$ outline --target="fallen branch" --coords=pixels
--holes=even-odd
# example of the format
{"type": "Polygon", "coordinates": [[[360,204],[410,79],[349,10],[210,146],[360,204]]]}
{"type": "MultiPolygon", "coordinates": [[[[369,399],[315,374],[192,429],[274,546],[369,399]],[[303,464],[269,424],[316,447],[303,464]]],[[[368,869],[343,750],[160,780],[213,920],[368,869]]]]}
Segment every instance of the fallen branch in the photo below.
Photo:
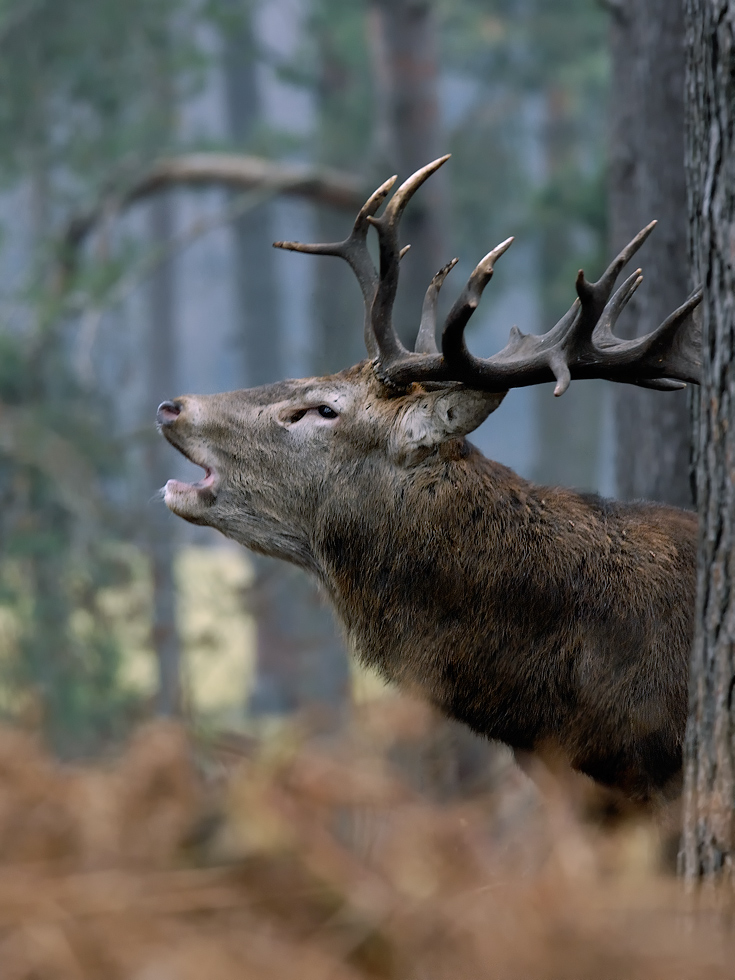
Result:
{"type": "Polygon", "coordinates": [[[106,193],[88,212],[76,216],[69,222],[61,240],[65,264],[73,265],[75,252],[102,219],[119,212],[146,197],[172,186],[204,187],[209,186],[226,187],[235,190],[264,190],[272,193],[304,197],[318,203],[349,211],[360,210],[364,196],[364,187],[361,178],[334,169],[298,163],[281,163],[261,158],[236,154],[207,152],[187,154],[161,159],[133,183],[121,191],[106,193]]]}

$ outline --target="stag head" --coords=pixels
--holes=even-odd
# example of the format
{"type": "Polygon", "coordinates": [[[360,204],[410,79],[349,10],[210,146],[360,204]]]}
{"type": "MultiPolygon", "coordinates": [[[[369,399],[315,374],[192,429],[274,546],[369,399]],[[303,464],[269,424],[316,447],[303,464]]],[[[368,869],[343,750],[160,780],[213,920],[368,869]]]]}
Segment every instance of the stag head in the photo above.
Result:
{"type": "Polygon", "coordinates": [[[588,282],[580,270],[576,285],[578,297],[566,315],[544,336],[524,335],[514,326],[507,346],[495,356],[481,360],[468,352],[463,333],[499,258],[513,242],[510,238],[488,253],[475,268],[443,325],[440,348],[436,340],[437,295],[456,259],[439,271],[428,287],[414,351],[405,349],[392,327],[392,311],[403,253],[397,234],[401,215],[417,188],[449,158],[445,156],[413,174],[391,197],[380,217],[375,217],[397,178],[389,179],[365,202],[346,241],[332,244],[275,243],[278,248],[344,258],[356,274],[365,301],[365,341],[370,360],[333,376],[282,382],[247,390],[209,396],[186,396],[160,405],[157,422],[168,441],[206,471],[203,479],[194,485],[171,479],[165,487],[165,502],[172,511],[192,523],[210,525],[256,551],[279,557],[320,572],[314,542],[320,515],[331,498],[358,484],[381,494],[396,495],[406,474],[429,469],[449,456],[471,452],[462,439],[498,407],[508,389],[555,379],[555,395],[562,395],[572,379],[596,377],[666,390],[700,380],[700,338],[692,313],[702,297],[698,290],[654,332],[635,340],[621,340],[612,333],[617,318],[643,279],[638,269],[613,293],[618,274],[656,226],[650,223],[619,254],[596,284],[588,282]],[[378,235],[381,269],[376,271],[366,245],[371,227],[378,235]]]}
{"type": "Polygon", "coordinates": [[[365,362],[331,377],[282,382],[247,390],[207,396],[186,396],[160,405],[157,419],[166,438],[190,460],[205,469],[205,478],[194,485],[171,479],[165,487],[165,503],[176,514],[193,523],[212,526],[254,550],[318,571],[311,545],[320,510],[334,493],[343,491],[345,480],[358,477],[358,470],[370,472],[371,485],[388,487],[401,470],[411,469],[437,452],[439,446],[476,428],[500,402],[504,394],[467,391],[457,384],[429,392],[418,385],[399,395],[387,395],[369,363],[365,362]]]}

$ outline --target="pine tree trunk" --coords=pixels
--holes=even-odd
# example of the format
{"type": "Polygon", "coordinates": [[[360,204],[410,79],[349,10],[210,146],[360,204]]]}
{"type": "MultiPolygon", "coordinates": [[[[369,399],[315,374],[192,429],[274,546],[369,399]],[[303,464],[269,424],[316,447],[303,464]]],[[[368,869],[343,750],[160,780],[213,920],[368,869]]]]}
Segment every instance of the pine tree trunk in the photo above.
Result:
{"type": "MultiPolygon", "coordinates": [[[[254,715],[285,714],[316,704],[334,709],[341,708],[348,696],[350,679],[347,655],[331,615],[312,580],[302,571],[270,558],[252,555],[256,579],[252,607],[256,622],[256,674],[248,710],[254,715]]],[[[240,339],[242,343],[245,385],[255,386],[280,380],[287,376],[279,295],[290,284],[278,281],[272,231],[272,205],[266,204],[248,212],[234,223],[235,279],[240,339]]],[[[243,20],[241,30],[228,34],[224,60],[225,89],[229,126],[233,142],[244,146],[263,119],[252,24],[243,20]]]]}
{"type": "MultiPolygon", "coordinates": [[[[233,222],[235,261],[235,288],[237,300],[238,333],[243,352],[245,384],[255,386],[275,381],[283,378],[282,332],[278,318],[277,299],[279,285],[276,279],[274,255],[270,245],[274,237],[271,231],[273,207],[269,204],[261,204],[233,222]]],[[[224,51],[224,76],[227,113],[230,136],[235,144],[245,145],[261,121],[260,104],[256,73],[257,69],[255,44],[247,21],[240,28],[227,36],[224,51]]]]}
{"type": "MultiPolygon", "coordinates": [[[[684,24],[682,0],[624,0],[615,6],[611,24],[612,80],[609,198],[611,254],[616,254],[642,227],[655,218],[659,224],[639,255],[645,282],[632,301],[618,333],[632,338],[650,332],[684,301],[688,292],[687,263],[687,222],[683,135],[684,61],[684,24]]],[[[623,499],[646,498],[691,508],[690,469],[691,428],[687,391],[664,394],[618,385],[614,391],[617,438],[616,465],[617,495],[623,499]]]]}
{"type": "MultiPolygon", "coordinates": [[[[376,101],[376,164],[381,174],[389,167],[403,179],[447,151],[441,146],[438,93],[438,44],[434,9],[429,0],[371,0],[369,5],[368,36],[376,101]]],[[[401,227],[402,241],[411,245],[411,250],[401,264],[401,282],[394,310],[396,328],[406,343],[414,343],[424,295],[432,276],[449,260],[447,228],[444,201],[444,175],[439,173],[426,183],[407,208],[401,227]]]]}
{"type": "Polygon", "coordinates": [[[683,846],[683,870],[688,879],[726,877],[735,884],[735,722],[735,462],[735,242],[735,0],[686,0],[687,39],[686,130],[686,157],[693,279],[703,284],[703,383],[700,393],[697,432],[697,495],[700,514],[700,542],[696,626],[690,682],[690,714],[685,749],[685,820],[683,846]]]}
{"type": "MultiPolygon", "coordinates": [[[[573,385],[563,398],[556,400],[551,395],[551,385],[543,385],[536,388],[538,440],[533,478],[542,483],[568,485],[589,491],[594,488],[597,478],[604,382],[597,380],[573,385]]],[[[563,90],[551,84],[545,96],[545,109],[540,144],[543,155],[546,179],[551,187],[572,166],[579,149],[574,140],[574,129],[568,101],[563,90]]],[[[569,238],[560,246],[559,229],[545,225],[538,236],[538,254],[542,311],[542,330],[547,331],[568,306],[568,295],[564,300],[564,306],[558,308],[554,295],[563,253],[570,243],[569,238]]],[[[573,290],[572,280],[566,280],[569,291],[573,290]]]]}
{"type": "MultiPolygon", "coordinates": [[[[176,591],[174,575],[174,517],[161,503],[151,508],[147,539],[153,582],[153,613],[152,636],[158,663],[157,712],[165,716],[176,714],[181,708],[180,643],[176,620],[176,591]]],[[[165,258],[151,276],[149,288],[150,343],[149,356],[149,400],[153,411],[157,402],[168,393],[176,390],[174,366],[175,344],[173,259],[165,258]]],[[[156,197],[149,206],[150,239],[156,248],[165,248],[173,236],[173,202],[169,193],[164,192],[156,197]]],[[[149,446],[147,463],[152,487],[162,487],[168,478],[169,457],[165,440],[157,439],[149,446]]]]}
{"type": "MultiPolygon", "coordinates": [[[[312,370],[315,375],[334,373],[349,367],[366,357],[362,326],[364,314],[362,298],[353,273],[346,263],[338,262],[332,257],[314,257],[316,285],[315,304],[317,327],[319,334],[313,357],[312,370]]],[[[317,215],[318,234],[315,240],[326,242],[342,240],[350,228],[350,217],[322,208],[317,215]]]]}

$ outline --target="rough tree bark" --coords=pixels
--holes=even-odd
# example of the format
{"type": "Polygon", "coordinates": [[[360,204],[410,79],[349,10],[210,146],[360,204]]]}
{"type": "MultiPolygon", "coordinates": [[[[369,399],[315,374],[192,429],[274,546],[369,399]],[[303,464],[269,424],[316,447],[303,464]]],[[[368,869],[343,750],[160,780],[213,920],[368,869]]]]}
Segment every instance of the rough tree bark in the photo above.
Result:
{"type": "MultiPolygon", "coordinates": [[[[612,84],[609,192],[611,254],[615,253],[654,217],[659,223],[640,256],[645,282],[630,304],[627,316],[621,322],[620,334],[632,337],[650,332],[684,301],[688,292],[687,265],[687,220],[683,138],[684,48],[684,19],[681,0],[619,0],[611,9],[612,84]]],[[[614,392],[617,436],[616,459],[617,494],[623,499],[647,498],[685,507],[693,505],[689,478],[691,433],[687,392],[663,394],[619,385],[614,392]]]]}
{"type": "Polygon", "coordinates": [[[704,284],[703,319],[703,383],[700,394],[696,436],[697,458],[697,496],[700,514],[700,541],[696,627],[690,682],[690,715],[685,748],[685,814],[682,867],[688,879],[725,877],[735,884],[735,614],[735,279],[735,0],[686,0],[687,43],[686,124],[686,156],[693,280],[704,284]]]}

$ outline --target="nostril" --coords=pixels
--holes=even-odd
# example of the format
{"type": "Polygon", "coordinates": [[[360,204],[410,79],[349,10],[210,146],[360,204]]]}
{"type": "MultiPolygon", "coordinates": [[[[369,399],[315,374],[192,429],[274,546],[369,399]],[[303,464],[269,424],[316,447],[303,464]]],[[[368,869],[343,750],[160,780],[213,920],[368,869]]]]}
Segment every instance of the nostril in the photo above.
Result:
{"type": "Polygon", "coordinates": [[[159,406],[157,412],[157,420],[159,424],[164,424],[172,422],[180,415],[182,408],[180,402],[170,401],[164,401],[159,406]]]}

